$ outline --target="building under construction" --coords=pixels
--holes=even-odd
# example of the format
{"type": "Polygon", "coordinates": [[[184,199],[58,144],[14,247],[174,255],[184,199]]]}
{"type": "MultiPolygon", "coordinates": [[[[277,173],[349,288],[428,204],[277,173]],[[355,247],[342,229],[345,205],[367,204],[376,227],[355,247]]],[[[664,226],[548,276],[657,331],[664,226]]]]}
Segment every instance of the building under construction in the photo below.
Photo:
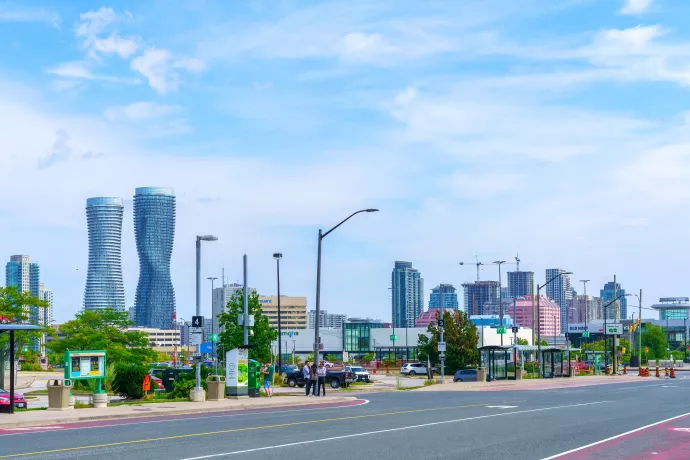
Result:
{"type": "Polygon", "coordinates": [[[465,312],[469,315],[477,315],[498,314],[499,306],[499,281],[477,281],[472,283],[466,283],[462,284],[464,291],[464,304],[465,312]]]}

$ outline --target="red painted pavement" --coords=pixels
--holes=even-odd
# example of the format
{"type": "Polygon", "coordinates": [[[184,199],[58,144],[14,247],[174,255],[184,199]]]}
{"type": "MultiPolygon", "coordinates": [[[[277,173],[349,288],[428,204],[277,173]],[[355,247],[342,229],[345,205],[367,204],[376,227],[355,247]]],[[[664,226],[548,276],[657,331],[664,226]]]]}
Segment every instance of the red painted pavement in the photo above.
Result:
{"type": "Polygon", "coordinates": [[[644,382],[660,382],[660,379],[638,378],[628,378],[618,380],[614,378],[610,380],[586,381],[579,380],[576,378],[560,378],[549,383],[541,384],[509,385],[501,385],[499,384],[486,387],[480,387],[478,391],[494,391],[517,390],[529,390],[536,391],[548,389],[553,389],[570,388],[586,386],[614,384],[644,382]]]}
{"type": "MultiPolygon", "coordinates": [[[[185,414],[169,415],[161,414],[148,417],[139,417],[72,423],[63,423],[47,426],[43,426],[12,428],[0,428],[0,436],[52,431],[70,430],[84,428],[92,428],[114,426],[132,424],[139,424],[177,420],[193,419],[233,415],[242,415],[316,409],[342,407],[358,406],[366,403],[366,400],[359,399],[351,401],[327,403],[322,403],[266,408],[246,410],[233,410],[218,412],[212,412],[185,414]]],[[[84,416],[88,416],[87,409],[77,409],[85,412],[84,416]]],[[[145,408],[145,406],[137,406],[141,408],[145,408]]]]}
{"type": "Polygon", "coordinates": [[[556,457],[559,460],[607,460],[611,459],[622,460],[640,460],[644,459],[665,460],[690,460],[690,414],[680,418],[666,422],[595,445],[576,452],[556,457]]]}

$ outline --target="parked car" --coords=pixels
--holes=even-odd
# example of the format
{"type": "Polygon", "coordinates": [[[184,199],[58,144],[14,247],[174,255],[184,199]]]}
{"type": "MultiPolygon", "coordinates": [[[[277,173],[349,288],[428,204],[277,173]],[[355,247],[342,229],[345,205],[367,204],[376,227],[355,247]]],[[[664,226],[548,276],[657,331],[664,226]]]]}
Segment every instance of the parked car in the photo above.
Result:
{"type": "MultiPolygon", "coordinates": [[[[24,394],[16,393],[14,395],[14,406],[17,408],[28,408],[28,405],[23,395],[24,394]]],[[[9,406],[10,404],[10,393],[4,389],[0,389],[0,405],[4,405],[9,406]]]]}
{"type": "Polygon", "coordinates": [[[476,369],[465,369],[463,370],[459,370],[455,373],[453,381],[456,382],[477,382],[477,373],[476,369]]]}
{"type": "Polygon", "coordinates": [[[358,366],[347,366],[349,367],[345,367],[345,370],[352,372],[356,375],[358,383],[359,382],[363,382],[370,383],[370,376],[367,370],[362,367],[358,366]]]}
{"type": "Polygon", "coordinates": [[[153,381],[153,385],[151,386],[155,386],[155,389],[162,390],[164,391],[165,389],[165,385],[164,387],[162,379],[154,376],[151,376],[151,380],[153,381]]]}
{"type": "Polygon", "coordinates": [[[401,374],[410,376],[421,375],[428,375],[428,369],[426,364],[418,363],[407,363],[402,366],[401,370],[401,374]]]}
{"type": "MultiPolygon", "coordinates": [[[[326,382],[331,388],[335,389],[342,386],[347,387],[352,383],[357,382],[357,377],[355,373],[344,369],[340,370],[334,370],[328,369],[326,376],[326,382]]],[[[302,369],[298,369],[286,374],[285,380],[289,387],[303,387],[306,385],[306,381],[302,373],[302,369]]]]}
{"type": "Polygon", "coordinates": [[[168,362],[155,362],[149,364],[149,367],[156,368],[164,368],[173,367],[172,363],[168,362]]]}
{"type": "MultiPolygon", "coordinates": [[[[283,364],[281,368],[283,374],[287,374],[296,370],[298,370],[298,367],[295,365],[287,364],[283,364]]],[[[277,373],[277,369],[276,367],[276,371],[277,373]]]]}

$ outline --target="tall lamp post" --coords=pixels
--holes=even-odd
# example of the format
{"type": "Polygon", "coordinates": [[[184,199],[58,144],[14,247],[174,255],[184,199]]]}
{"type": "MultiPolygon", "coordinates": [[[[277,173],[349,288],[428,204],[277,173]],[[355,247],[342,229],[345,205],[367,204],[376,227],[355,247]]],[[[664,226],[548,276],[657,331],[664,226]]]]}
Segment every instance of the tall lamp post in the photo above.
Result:
{"type": "MultiPolygon", "coordinates": [[[[501,286],[502,282],[501,275],[501,265],[507,262],[505,261],[494,261],[493,263],[498,265],[499,279],[499,288],[498,292],[499,296],[499,311],[500,325],[502,329],[505,326],[503,320],[503,314],[502,297],[501,286]]],[[[499,334],[500,336],[500,345],[503,346],[503,334],[499,334]]]]}
{"type": "Polygon", "coordinates": [[[322,240],[328,235],[348,220],[359,213],[367,212],[377,212],[379,209],[370,209],[372,208],[358,211],[353,213],[328,231],[324,233],[319,228],[318,235],[317,266],[316,297],[316,304],[315,315],[316,319],[315,324],[314,359],[315,364],[320,361],[319,355],[320,349],[319,321],[320,315],[320,289],[321,267],[321,258],[322,240]]]}
{"type": "Polygon", "coordinates": [[[282,340],[281,317],[281,305],[280,282],[280,261],[282,258],[282,253],[274,253],[272,257],[276,260],[277,268],[277,297],[278,319],[278,372],[279,376],[282,375],[282,346],[281,348],[282,340]]]}
{"type": "MultiPolygon", "coordinates": [[[[196,316],[201,316],[201,293],[200,289],[201,279],[201,241],[217,241],[218,237],[211,235],[196,236],[196,316]]],[[[191,401],[203,401],[205,398],[201,384],[201,373],[200,371],[201,363],[200,361],[196,363],[196,387],[191,392],[191,401]]],[[[203,328],[202,330],[202,343],[203,341],[203,328]]]]}
{"type": "MultiPolygon", "coordinates": [[[[608,332],[607,327],[607,308],[616,302],[620,299],[627,296],[631,296],[634,294],[622,294],[615,298],[610,302],[603,306],[604,322],[604,339],[606,344],[608,332]]],[[[615,335],[612,341],[612,363],[613,365],[612,374],[615,374],[616,370],[616,359],[615,352],[616,354],[615,345],[615,335]]],[[[605,352],[605,367],[608,367],[608,356],[605,352]]]]}
{"type": "MultiPolygon", "coordinates": [[[[217,349],[217,345],[215,340],[213,340],[213,334],[215,334],[215,317],[213,314],[213,305],[211,309],[212,313],[212,318],[211,332],[212,336],[213,350],[215,365],[215,374],[218,375],[217,349]]],[[[208,277],[207,279],[211,281],[211,298],[213,302],[214,281],[218,279],[217,277],[208,277]]]]}
{"type": "MultiPolygon", "coordinates": [[[[641,321],[642,309],[642,289],[640,289],[640,294],[634,294],[638,299],[639,312],[638,313],[638,319],[640,323],[640,329],[638,343],[638,366],[641,370],[642,364],[642,358],[641,360],[642,352],[642,331],[641,327],[642,327],[641,321]]],[[[686,353],[687,351],[687,345],[686,347],[686,353]]]]}
{"type": "MultiPolygon", "coordinates": [[[[584,296],[585,322],[585,332],[588,332],[588,328],[587,324],[588,320],[588,301],[586,287],[587,283],[591,280],[581,280],[579,281],[583,283],[584,292],[584,296]]],[[[589,342],[589,340],[586,341],[589,342]]]]}
{"type": "MultiPolygon", "coordinates": [[[[538,334],[537,338],[538,344],[538,360],[542,360],[541,351],[541,322],[540,299],[540,290],[556,279],[564,275],[572,274],[572,272],[560,272],[548,280],[542,285],[537,287],[537,330],[538,334]]],[[[539,377],[541,378],[544,371],[543,366],[539,366],[539,377]]]]}

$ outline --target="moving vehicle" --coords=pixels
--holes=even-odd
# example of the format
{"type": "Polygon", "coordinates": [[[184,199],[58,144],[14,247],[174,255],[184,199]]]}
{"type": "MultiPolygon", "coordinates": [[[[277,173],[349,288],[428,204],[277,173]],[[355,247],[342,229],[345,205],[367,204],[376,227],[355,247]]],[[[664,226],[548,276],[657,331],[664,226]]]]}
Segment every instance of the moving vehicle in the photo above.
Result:
{"type": "MultiPolygon", "coordinates": [[[[357,377],[355,373],[344,369],[338,370],[328,369],[326,376],[326,383],[330,385],[331,388],[335,389],[341,387],[347,387],[352,383],[357,382],[357,377]]],[[[285,380],[289,387],[304,387],[306,384],[306,380],[303,375],[301,369],[298,369],[286,374],[285,380]]]]}
{"type": "MultiPolygon", "coordinates": [[[[23,395],[24,394],[16,393],[14,395],[14,406],[17,408],[28,408],[28,405],[23,395]]],[[[10,393],[4,389],[0,389],[0,405],[10,405],[10,393]]]]}
{"type": "Polygon", "coordinates": [[[410,376],[421,375],[428,375],[428,369],[426,364],[418,363],[407,363],[402,366],[401,370],[401,374],[410,376]]]}
{"type": "Polygon", "coordinates": [[[344,369],[352,373],[353,372],[356,376],[358,382],[363,382],[370,383],[370,374],[363,367],[357,366],[349,366],[344,369]]]}
{"type": "Polygon", "coordinates": [[[465,369],[463,370],[459,370],[455,373],[453,381],[456,382],[477,382],[477,369],[465,369]]]}

